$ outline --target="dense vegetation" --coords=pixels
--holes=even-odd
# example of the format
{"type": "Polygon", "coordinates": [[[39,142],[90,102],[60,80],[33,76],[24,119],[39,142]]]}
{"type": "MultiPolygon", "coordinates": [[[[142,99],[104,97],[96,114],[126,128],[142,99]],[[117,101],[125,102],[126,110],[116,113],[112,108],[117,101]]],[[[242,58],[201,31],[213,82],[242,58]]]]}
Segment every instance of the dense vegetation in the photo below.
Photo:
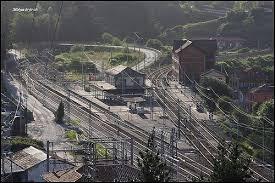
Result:
{"type": "MultiPolygon", "coordinates": [[[[150,2],[141,1],[123,2],[97,1],[63,1],[61,16],[57,30],[56,39],[62,41],[68,40],[71,41],[100,41],[102,32],[109,32],[122,41],[127,36],[135,37],[134,32],[138,32],[144,39],[144,44],[150,38],[155,38],[163,31],[167,28],[189,23],[201,22],[217,18],[217,16],[201,11],[199,6],[195,6],[196,3],[184,3],[176,1],[150,2]]],[[[50,40],[54,37],[55,27],[61,6],[61,2],[51,1],[39,1],[37,6],[38,10],[35,14],[34,23],[32,23],[33,19],[33,12],[9,12],[11,31],[13,34],[13,39],[17,42],[25,42],[30,39],[33,41],[45,41],[50,40]]],[[[7,3],[8,9],[15,7],[26,8],[34,8],[37,2],[23,2],[15,1],[7,3]]]]}
{"type": "Polygon", "coordinates": [[[32,146],[39,149],[44,150],[44,145],[42,141],[36,140],[29,137],[25,137],[15,136],[15,138],[14,136],[10,142],[7,140],[2,140],[4,141],[0,143],[6,144],[10,144],[11,146],[11,150],[12,152],[16,152],[21,150],[30,146],[32,146]]]}
{"type": "Polygon", "coordinates": [[[160,37],[164,41],[168,41],[171,45],[171,40],[176,38],[178,39],[184,37],[184,38],[209,37],[218,36],[239,37],[247,40],[246,45],[244,46],[255,47],[259,46],[260,48],[271,47],[273,46],[274,39],[273,34],[273,17],[271,12],[265,12],[264,8],[256,7],[258,8],[250,9],[246,13],[245,9],[238,9],[227,12],[226,16],[216,19],[203,22],[194,23],[185,25],[178,25],[172,28],[166,30],[160,37]]]}
{"type": "Polygon", "coordinates": [[[253,57],[250,57],[239,59],[238,58],[226,59],[221,62],[217,62],[216,65],[216,69],[219,69],[221,64],[222,64],[223,68],[225,68],[229,73],[235,69],[241,70],[245,70],[247,68],[251,68],[261,72],[267,75],[268,77],[268,82],[270,83],[274,83],[274,55],[272,54],[267,54],[265,55],[253,57]]]}

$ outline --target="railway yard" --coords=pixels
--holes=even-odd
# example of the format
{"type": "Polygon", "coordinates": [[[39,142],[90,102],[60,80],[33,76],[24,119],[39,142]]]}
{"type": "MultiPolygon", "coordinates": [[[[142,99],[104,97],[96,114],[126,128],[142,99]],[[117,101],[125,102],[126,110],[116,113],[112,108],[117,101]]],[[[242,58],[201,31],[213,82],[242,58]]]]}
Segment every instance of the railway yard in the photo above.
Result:
{"type": "MultiPolygon", "coordinates": [[[[154,131],[156,135],[155,142],[162,156],[167,162],[169,166],[173,167],[176,173],[174,179],[180,181],[190,181],[194,178],[198,178],[202,175],[208,177],[213,171],[213,163],[212,159],[217,156],[217,146],[220,144],[222,136],[219,132],[218,125],[213,122],[208,122],[208,113],[198,113],[195,108],[195,100],[197,100],[187,88],[179,88],[170,77],[171,69],[170,65],[161,67],[150,72],[146,77],[147,82],[146,90],[148,95],[153,102],[144,107],[145,113],[143,116],[131,113],[126,106],[117,105],[109,106],[93,96],[89,92],[81,91],[81,84],[77,83],[73,83],[59,82],[53,82],[48,79],[47,75],[48,69],[46,63],[50,60],[47,55],[43,57],[39,56],[32,57],[32,61],[26,59],[24,63],[16,59],[20,73],[17,75],[13,74],[17,81],[21,82],[29,99],[35,97],[38,103],[32,102],[28,103],[28,108],[31,108],[35,114],[35,122],[28,124],[28,133],[35,138],[46,140],[42,134],[47,135],[46,129],[51,131],[60,138],[51,137],[51,140],[60,144],[60,148],[65,148],[66,144],[61,143],[64,138],[64,131],[63,127],[59,125],[39,124],[39,121],[45,120],[53,124],[53,114],[56,110],[61,100],[65,103],[65,114],[66,118],[75,119],[79,120],[78,128],[83,132],[77,139],[102,138],[112,137],[118,139],[133,139],[133,157],[130,157],[131,151],[125,150],[128,155],[136,166],[140,151],[144,152],[148,148],[146,145],[151,131],[154,131]],[[41,119],[39,113],[47,113],[48,119],[41,119]],[[46,109],[38,113],[37,105],[46,109]],[[45,128],[44,132],[37,132],[37,127],[45,128]]],[[[265,167],[260,167],[256,160],[250,168],[253,172],[253,177],[255,180],[260,179],[264,181],[274,181],[273,170],[265,167]]],[[[75,146],[75,144],[67,144],[69,146],[75,146]]]]}

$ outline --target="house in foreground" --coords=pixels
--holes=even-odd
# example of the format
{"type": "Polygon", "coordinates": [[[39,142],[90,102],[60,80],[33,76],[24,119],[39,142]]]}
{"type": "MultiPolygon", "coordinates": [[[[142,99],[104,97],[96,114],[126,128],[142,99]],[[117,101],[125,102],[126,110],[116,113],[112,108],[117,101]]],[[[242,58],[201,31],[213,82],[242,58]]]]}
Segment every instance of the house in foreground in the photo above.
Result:
{"type": "MultiPolygon", "coordinates": [[[[1,158],[1,176],[6,177],[7,177],[5,181],[6,182],[11,182],[9,181],[18,182],[32,182],[30,181],[39,182],[44,182],[44,181],[41,176],[47,172],[47,154],[41,150],[38,149],[32,146],[28,147],[15,153],[10,157],[1,158]]],[[[74,167],[74,165],[63,160],[59,159],[55,160],[51,159],[52,163],[49,163],[49,171],[53,171],[62,170],[74,167]]]]}

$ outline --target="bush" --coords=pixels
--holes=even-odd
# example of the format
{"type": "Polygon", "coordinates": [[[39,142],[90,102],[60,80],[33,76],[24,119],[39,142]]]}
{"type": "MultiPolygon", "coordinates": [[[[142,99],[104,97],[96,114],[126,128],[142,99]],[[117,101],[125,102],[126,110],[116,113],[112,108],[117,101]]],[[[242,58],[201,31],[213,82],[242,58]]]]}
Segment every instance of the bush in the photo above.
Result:
{"type": "Polygon", "coordinates": [[[123,45],[122,41],[118,38],[117,37],[113,37],[112,44],[112,45],[119,46],[123,45]]]}
{"type": "Polygon", "coordinates": [[[72,46],[70,50],[70,52],[73,52],[84,51],[85,49],[84,45],[77,44],[77,45],[72,46]]]}
{"type": "Polygon", "coordinates": [[[244,53],[249,52],[250,49],[246,47],[247,48],[242,48],[238,50],[238,53],[244,53]]]}
{"type": "Polygon", "coordinates": [[[66,137],[70,139],[71,140],[76,140],[77,133],[75,132],[77,131],[71,130],[65,132],[66,137]]]}
{"type": "Polygon", "coordinates": [[[103,33],[101,37],[104,43],[108,43],[112,44],[113,40],[113,36],[109,33],[105,33],[107,32],[103,33]]]}
{"type": "MultiPolygon", "coordinates": [[[[203,77],[200,81],[201,85],[208,88],[212,88],[217,94],[217,95],[222,96],[226,96],[231,98],[233,95],[233,89],[225,83],[217,79],[212,78],[208,77],[203,77]]],[[[213,91],[210,92],[214,98],[218,98],[213,94],[213,91]]]]}
{"type": "Polygon", "coordinates": [[[146,42],[146,46],[149,47],[156,48],[154,49],[160,50],[163,45],[161,41],[157,39],[150,39],[146,42]]]}
{"type": "MultiPolygon", "coordinates": [[[[39,149],[44,150],[44,145],[42,141],[29,138],[30,137],[26,137],[14,136],[16,137],[12,138],[11,143],[11,150],[12,152],[16,152],[21,150],[30,146],[32,146],[39,149]]],[[[5,140],[3,140],[2,144],[8,144],[9,142],[5,140]]]]}
{"type": "Polygon", "coordinates": [[[233,109],[229,102],[232,102],[231,98],[230,98],[226,96],[222,96],[221,99],[218,99],[218,104],[221,109],[226,113],[229,114],[231,113],[233,109]]]}

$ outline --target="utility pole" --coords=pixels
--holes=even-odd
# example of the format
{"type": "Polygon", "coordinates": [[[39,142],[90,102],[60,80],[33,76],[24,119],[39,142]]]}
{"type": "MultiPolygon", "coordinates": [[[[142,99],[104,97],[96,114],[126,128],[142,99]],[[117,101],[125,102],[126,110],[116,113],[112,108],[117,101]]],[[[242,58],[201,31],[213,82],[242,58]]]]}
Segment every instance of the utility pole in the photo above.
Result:
{"type": "Polygon", "coordinates": [[[91,141],[92,137],[92,133],[91,122],[92,124],[91,117],[91,102],[89,102],[89,137],[91,141]]]}
{"type": "Polygon", "coordinates": [[[265,134],[265,123],[263,119],[263,153],[262,151],[263,155],[263,165],[265,161],[265,154],[264,156],[265,152],[264,146],[265,144],[265,140],[264,142],[265,134]]]}
{"type": "MultiPolygon", "coordinates": [[[[151,120],[153,120],[153,109],[154,95],[154,91],[152,91],[151,94],[150,101],[151,115],[151,120]]],[[[153,88],[152,90],[154,90],[153,88]]]]}
{"type": "Polygon", "coordinates": [[[83,67],[83,63],[81,63],[82,65],[82,81],[83,91],[84,89],[84,80],[83,67]]]}
{"type": "Polygon", "coordinates": [[[164,149],[164,132],[162,129],[161,134],[161,156],[163,156],[165,154],[164,149]]]}
{"type": "Polygon", "coordinates": [[[178,114],[177,112],[178,120],[178,139],[180,139],[180,125],[181,121],[180,108],[180,101],[178,98],[178,114]]]}

